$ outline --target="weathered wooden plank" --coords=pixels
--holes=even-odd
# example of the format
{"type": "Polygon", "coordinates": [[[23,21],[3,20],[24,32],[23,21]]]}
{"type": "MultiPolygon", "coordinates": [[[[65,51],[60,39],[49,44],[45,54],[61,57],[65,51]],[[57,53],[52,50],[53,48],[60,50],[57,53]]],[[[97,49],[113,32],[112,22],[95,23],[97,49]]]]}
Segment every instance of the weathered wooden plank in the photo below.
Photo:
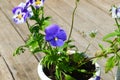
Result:
{"type": "Polygon", "coordinates": [[[86,1],[98,8],[109,14],[109,9],[110,11],[111,6],[116,5],[120,6],[118,5],[120,5],[120,1],[118,0],[84,0],[86,1]]]}
{"type": "Polygon", "coordinates": [[[4,59],[2,55],[0,55],[0,80],[14,80],[14,76],[13,78],[12,75],[10,72],[10,70],[9,70],[5,60],[4,59]]]}
{"type": "Polygon", "coordinates": [[[25,54],[19,56],[13,57],[12,54],[16,47],[17,47],[22,44],[24,44],[23,40],[21,38],[15,30],[9,21],[3,13],[3,11],[2,13],[0,9],[0,29],[1,27],[0,32],[0,52],[3,56],[11,71],[15,79],[16,80],[36,80],[38,79],[37,70],[37,65],[38,63],[34,56],[32,55],[27,51],[25,54]]]}

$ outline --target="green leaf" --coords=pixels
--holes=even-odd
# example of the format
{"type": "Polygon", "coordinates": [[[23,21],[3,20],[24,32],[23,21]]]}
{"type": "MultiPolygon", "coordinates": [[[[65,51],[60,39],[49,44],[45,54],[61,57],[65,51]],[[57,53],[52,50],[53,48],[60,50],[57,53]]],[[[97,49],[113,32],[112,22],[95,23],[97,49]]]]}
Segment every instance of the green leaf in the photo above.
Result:
{"type": "Polygon", "coordinates": [[[84,69],[80,69],[80,71],[78,68],[78,71],[83,73],[87,73],[88,72],[84,69]]]}
{"type": "Polygon", "coordinates": [[[42,25],[42,30],[44,31],[46,27],[50,25],[51,22],[48,20],[44,20],[44,21],[42,25]]]}
{"type": "Polygon", "coordinates": [[[98,44],[102,51],[103,49],[104,51],[104,48],[102,44],[98,44]]]}
{"type": "Polygon", "coordinates": [[[115,57],[113,56],[109,58],[106,63],[105,67],[105,71],[106,73],[110,71],[115,65],[115,57]]]}
{"type": "Polygon", "coordinates": [[[30,29],[31,34],[32,33],[36,32],[37,34],[39,31],[39,26],[31,26],[30,29]]]}
{"type": "Polygon", "coordinates": [[[82,62],[84,59],[85,58],[84,53],[75,53],[74,55],[73,53],[73,58],[74,62],[82,62]]]}
{"type": "Polygon", "coordinates": [[[61,72],[57,67],[56,65],[56,72],[55,73],[58,80],[61,80],[62,77],[61,72]]]}
{"type": "Polygon", "coordinates": [[[31,36],[26,43],[26,45],[30,50],[31,52],[35,52],[35,51],[39,46],[37,41],[35,40],[33,40],[35,39],[31,36]]]}
{"type": "Polygon", "coordinates": [[[52,17],[48,16],[44,18],[46,19],[44,20],[48,20],[52,17]]]}
{"type": "Polygon", "coordinates": [[[21,46],[19,47],[13,52],[13,56],[20,55],[22,52],[23,54],[25,50],[24,47],[25,46],[21,46]]]}
{"type": "Polygon", "coordinates": [[[117,36],[120,36],[120,32],[113,32],[111,33],[110,33],[103,37],[104,42],[105,41],[109,38],[117,36]]]}
{"type": "Polygon", "coordinates": [[[75,79],[69,75],[67,74],[65,74],[65,80],[77,80],[75,79]]]}

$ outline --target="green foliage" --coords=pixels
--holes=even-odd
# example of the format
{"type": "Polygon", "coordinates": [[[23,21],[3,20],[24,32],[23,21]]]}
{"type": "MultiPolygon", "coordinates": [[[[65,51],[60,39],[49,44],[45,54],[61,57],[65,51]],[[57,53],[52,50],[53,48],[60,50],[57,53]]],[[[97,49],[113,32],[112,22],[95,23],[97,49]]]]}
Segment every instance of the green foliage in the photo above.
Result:
{"type": "Polygon", "coordinates": [[[115,65],[115,57],[113,56],[111,57],[107,60],[107,62],[105,67],[105,71],[106,73],[112,69],[115,65]]]}
{"type": "Polygon", "coordinates": [[[120,32],[115,31],[115,32],[110,33],[103,37],[104,42],[105,41],[110,38],[112,38],[110,37],[120,36],[120,32]]]}
{"type": "Polygon", "coordinates": [[[100,44],[99,45],[100,49],[101,47],[102,52],[103,53],[97,56],[104,57],[106,57],[104,58],[108,57],[106,63],[105,67],[105,71],[106,73],[110,71],[111,70],[113,70],[111,69],[115,67],[113,66],[119,66],[120,58],[120,52],[119,54],[120,48],[120,25],[117,19],[118,18],[115,18],[116,24],[116,25],[118,28],[114,31],[108,34],[103,37],[103,41],[107,42],[109,45],[107,48],[100,44]],[[111,56],[108,56],[109,55],[111,56]]]}
{"type": "Polygon", "coordinates": [[[20,46],[14,51],[13,56],[20,55],[22,53],[24,53],[25,49],[24,50],[24,46],[20,46]]]}
{"type": "Polygon", "coordinates": [[[89,35],[91,38],[95,38],[97,34],[97,30],[93,30],[95,31],[91,31],[89,34],[89,35]]]}
{"type": "Polygon", "coordinates": [[[62,75],[61,70],[59,70],[58,66],[56,66],[56,70],[55,73],[57,80],[62,80],[61,77],[62,79],[62,75]]]}
{"type": "Polygon", "coordinates": [[[85,55],[84,54],[86,53],[81,52],[83,53],[77,53],[73,54],[73,58],[74,62],[79,63],[83,63],[84,58],[85,60],[85,55]]]}
{"type": "Polygon", "coordinates": [[[77,80],[75,79],[71,76],[67,74],[65,74],[65,80],[77,80]]]}
{"type": "Polygon", "coordinates": [[[104,51],[104,46],[102,44],[98,44],[102,51],[103,49],[104,51]]]}

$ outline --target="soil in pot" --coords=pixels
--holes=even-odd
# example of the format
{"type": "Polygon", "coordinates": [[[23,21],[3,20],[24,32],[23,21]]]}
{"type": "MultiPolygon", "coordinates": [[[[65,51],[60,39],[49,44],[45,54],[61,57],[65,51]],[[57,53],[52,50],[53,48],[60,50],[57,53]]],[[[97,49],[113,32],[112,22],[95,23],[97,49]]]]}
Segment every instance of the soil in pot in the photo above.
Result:
{"type": "MultiPolygon", "coordinates": [[[[79,67],[79,69],[83,69],[87,71],[87,73],[79,72],[77,70],[72,72],[73,73],[66,73],[68,74],[75,78],[77,80],[87,80],[93,76],[93,72],[95,72],[95,64],[94,66],[90,60],[89,62],[79,67]]],[[[55,77],[55,73],[54,75],[55,71],[54,66],[51,66],[50,69],[44,68],[43,70],[47,76],[52,76],[50,77],[52,80],[56,80],[55,77]]],[[[64,77],[64,74],[62,78],[64,79],[61,80],[65,80],[64,77]]],[[[72,64],[72,63],[71,62],[71,64],[72,64]]]]}

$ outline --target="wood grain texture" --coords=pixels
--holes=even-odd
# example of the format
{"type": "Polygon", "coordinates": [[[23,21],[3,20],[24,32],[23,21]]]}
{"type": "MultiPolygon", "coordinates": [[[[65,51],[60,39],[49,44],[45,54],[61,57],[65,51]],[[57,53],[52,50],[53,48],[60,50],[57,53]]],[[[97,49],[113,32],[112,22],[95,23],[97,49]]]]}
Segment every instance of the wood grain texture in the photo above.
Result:
{"type": "MultiPolygon", "coordinates": [[[[25,43],[23,42],[27,39],[29,32],[27,28],[25,23],[23,24],[17,25],[12,21],[12,17],[13,15],[11,10],[21,2],[25,2],[25,0],[0,0],[0,46],[0,55],[1,53],[2,57],[0,57],[0,78],[2,77],[3,80],[39,80],[37,73],[37,69],[36,69],[38,62],[36,58],[28,51],[24,52],[26,53],[16,57],[13,57],[12,55],[13,50],[19,46],[20,45],[25,43]],[[6,74],[6,78],[5,76],[6,74]]],[[[99,49],[97,44],[100,43],[107,45],[103,42],[102,41],[102,37],[106,34],[114,30],[115,29],[114,25],[114,21],[109,13],[109,9],[112,7],[110,6],[116,4],[116,5],[120,4],[120,1],[118,0],[80,0],[75,16],[75,20],[73,32],[72,37],[75,41],[74,45],[75,44],[76,44],[80,51],[84,51],[91,39],[83,37],[83,32],[86,33],[90,32],[92,30],[98,29],[98,34],[95,40],[88,50],[88,54],[90,55],[94,55],[95,51],[99,49]]],[[[74,3],[75,0],[46,0],[45,3],[45,15],[49,15],[52,16],[51,22],[55,24],[59,24],[69,35],[69,33],[71,22],[71,16],[74,6],[75,6],[74,3]]],[[[113,74],[115,74],[115,70],[112,75],[111,73],[107,74],[106,75],[102,69],[102,79],[105,80],[114,80],[113,78],[113,74]]],[[[104,66],[105,60],[104,60],[98,61],[104,70],[104,66]]],[[[42,59],[40,58],[44,55],[40,54],[37,54],[38,59],[42,59]]]]}

